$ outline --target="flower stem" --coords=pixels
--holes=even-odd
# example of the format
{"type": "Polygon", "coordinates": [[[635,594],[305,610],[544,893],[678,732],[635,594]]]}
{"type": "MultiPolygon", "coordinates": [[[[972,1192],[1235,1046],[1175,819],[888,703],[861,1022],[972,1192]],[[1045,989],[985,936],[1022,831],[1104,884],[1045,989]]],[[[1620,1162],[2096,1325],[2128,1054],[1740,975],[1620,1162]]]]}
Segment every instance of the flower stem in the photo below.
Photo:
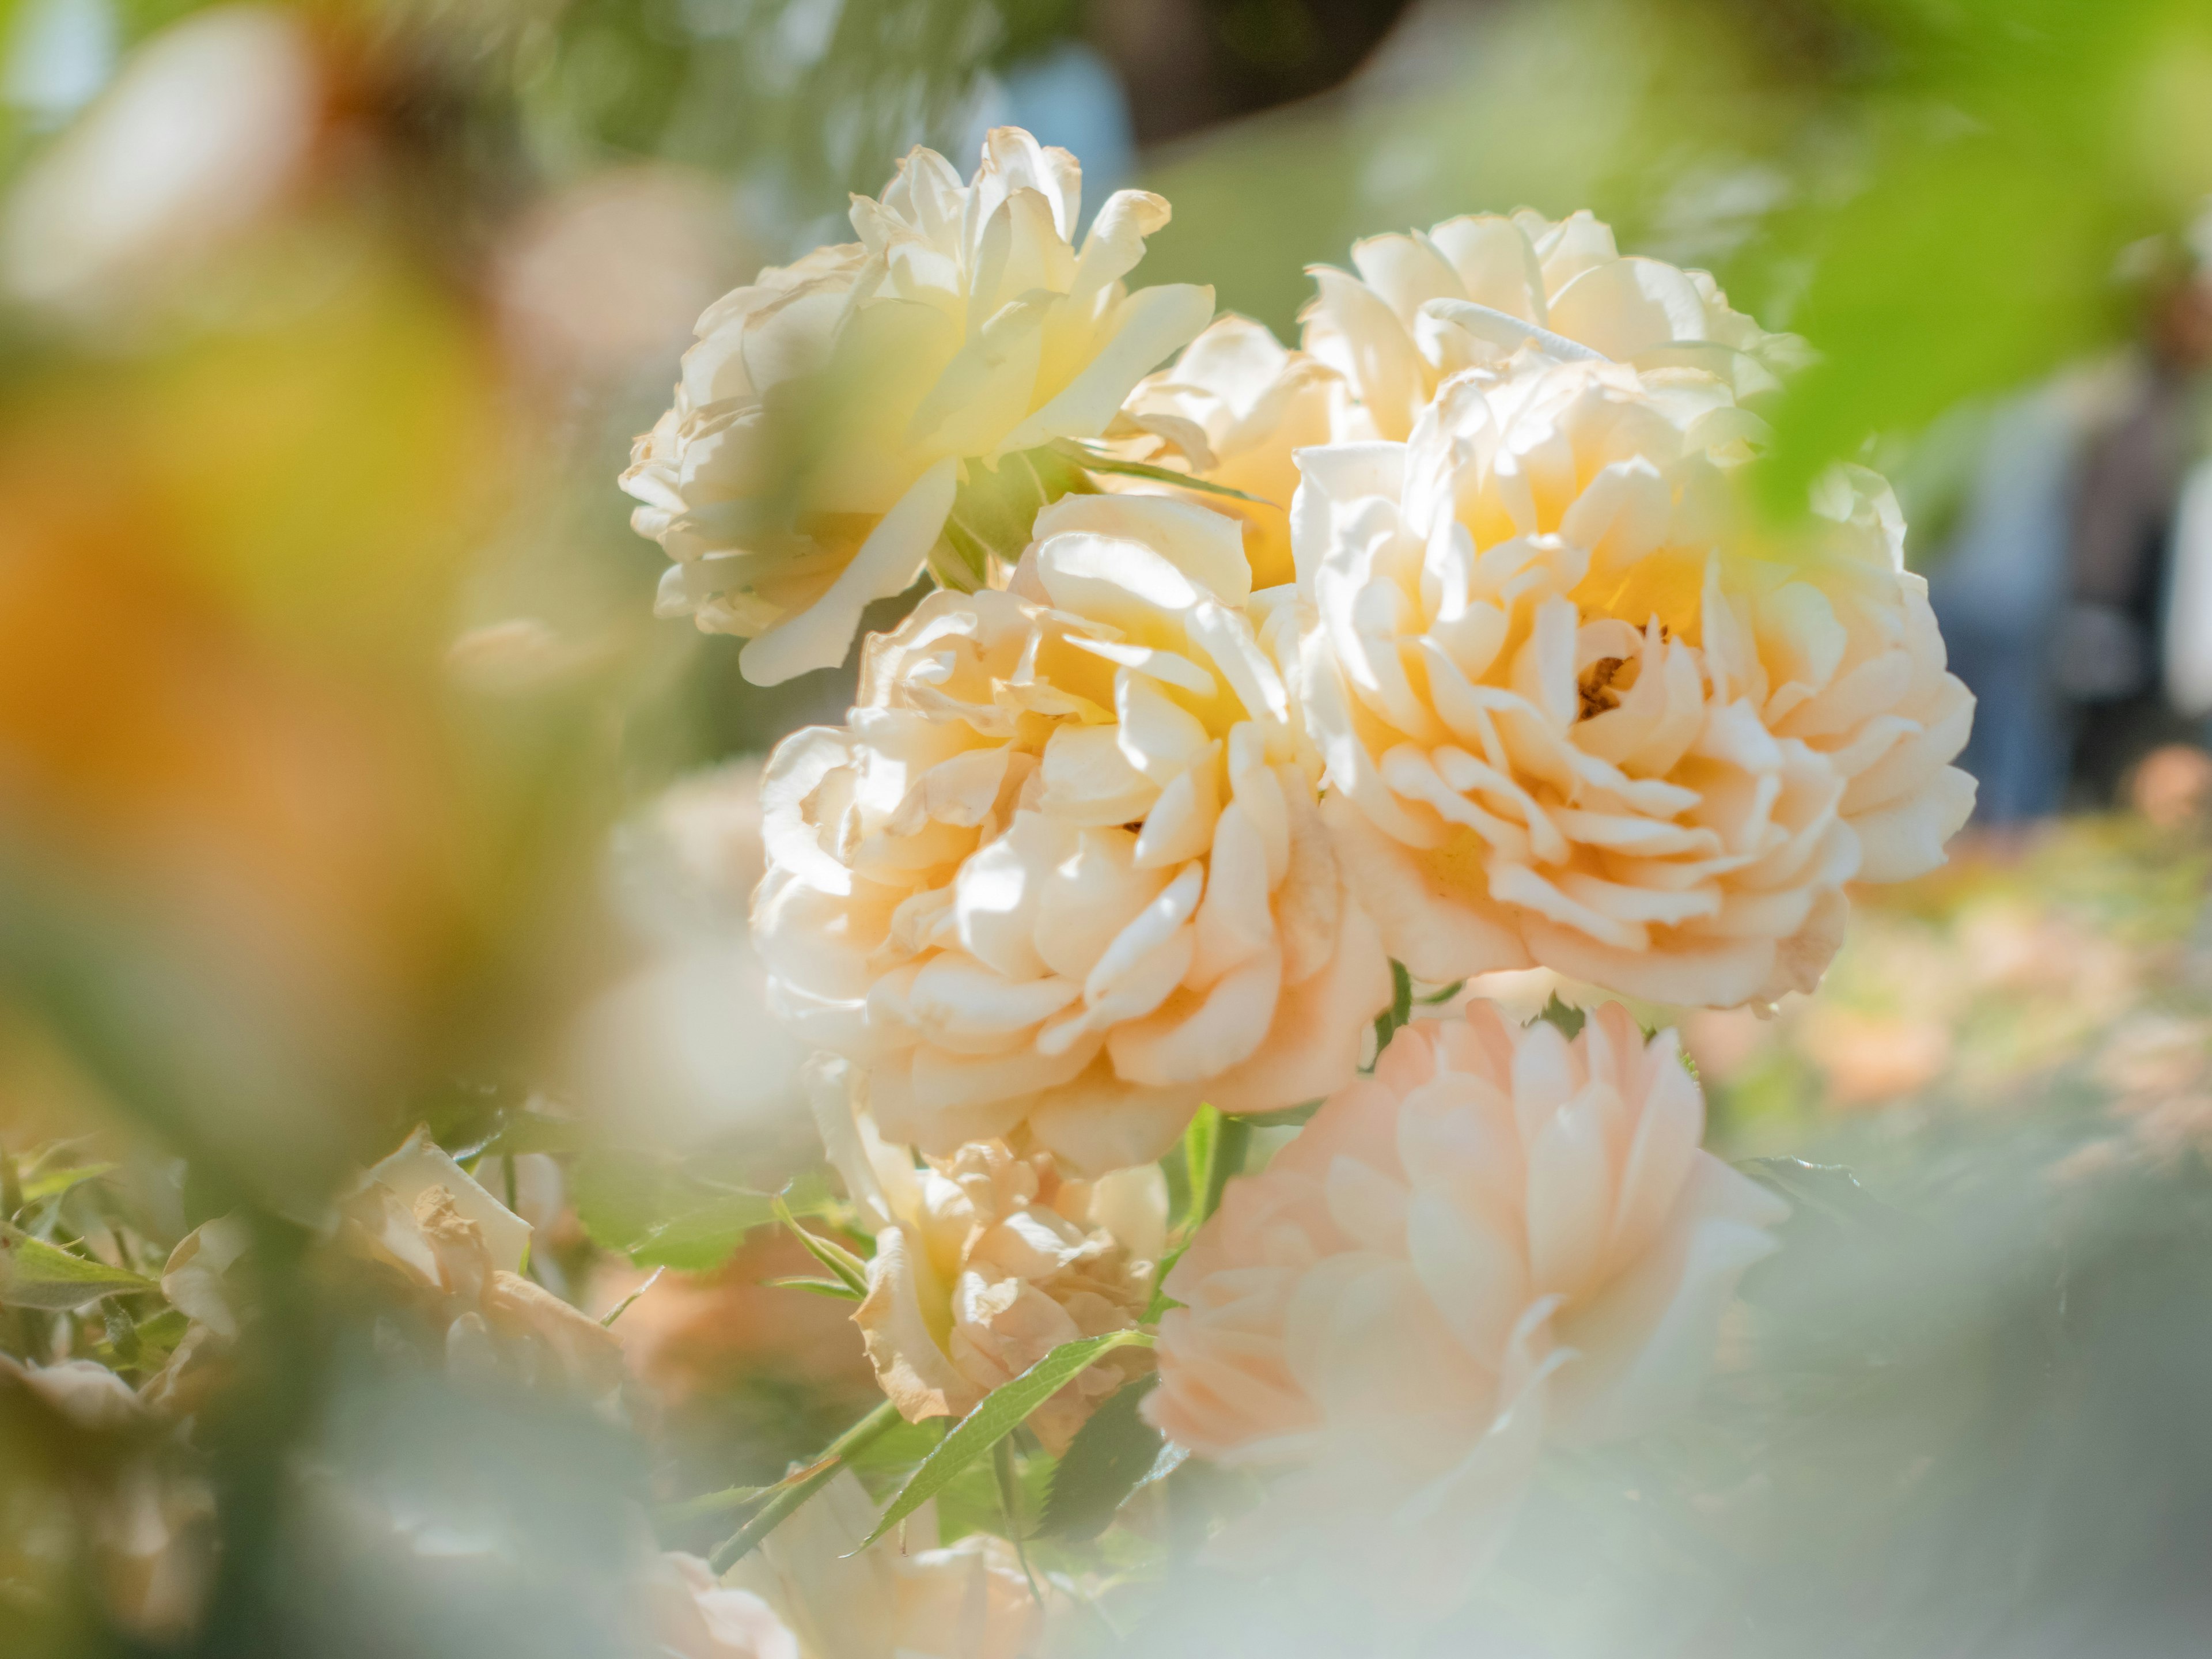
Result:
{"type": "Polygon", "coordinates": [[[718,1578],[825,1486],[849,1456],[866,1447],[901,1420],[896,1407],[888,1399],[832,1442],[814,1462],[773,1490],[774,1494],[708,1558],[711,1569],[718,1578]]]}

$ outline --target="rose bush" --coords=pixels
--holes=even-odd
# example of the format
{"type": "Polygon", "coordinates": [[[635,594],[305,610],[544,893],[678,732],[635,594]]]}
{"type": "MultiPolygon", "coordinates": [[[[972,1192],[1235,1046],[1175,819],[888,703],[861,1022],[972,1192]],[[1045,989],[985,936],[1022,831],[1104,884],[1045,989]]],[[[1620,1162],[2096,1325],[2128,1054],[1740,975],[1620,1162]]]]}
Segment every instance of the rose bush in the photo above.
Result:
{"type": "Polygon", "coordinates": [[[867,1073],[869,1106],[886,1137],[936,1156],[997,1137],[1051,1152],[1068,1171],[1090,1175],[1157,1158],[1204,1100],[1228,1111],[1268,1110],[1318,1097],[1352,1076],[1366,1024],[1389,1000],[1389,976],[1370,923],[1351,902],[1316,805],[1315,768],[1277,659],[1292,650],[1290,609],[1249,615],[1249,578],[1236,522],[1164,496],[1070,495],[1044,512],[1008,591],[935,593],[893,633],[871,640],[851,724],[794,734],[772,757],[763,787],[769,866],[752,913],[772,1001],[805,1042],[851,1058],[867,1073]]]}
{"type": "Polygon", "coordinates": [[[1700,1148],[1705,1103],[1669,1031],[1647,1042],[1620,1005],[1601,1006],[1571,1042],[1547,1022],[1518,1029],[1479,1002],[1460,1017],[1417,1020],[1394,1036],[1373,1073],[1334,1096],[1261,1175],[1236,1180],[1171,1273],[1158,1344],[1159,1379],[1145,1413],[1177,1443],[1224,1462],[1286,1470],[1272,1495],[1229,1536],[1231,1555],[1261,1565],[1322,1547],[1431,1600],[1454,1600],[1503,1536],[1546,1435],[1595,1441],[1643,1432],[1687,1406],[1713,1359],[1718,1322],[1745,1268],[1771,1251],[1787,1206],[1700,1148]]]}
{"type": "Polygon", "coordinates": [[[1763,429],[1720,380],[1698,370],[1559,362],[1533,351],[1449,380],[1407,442],[1309,450],[1295,532],[1301,585],[1315,612],[1304,680],[1308,724],[1328,758],[1328,817],[1346,870],[1391,953],[1431,981],[1536,964],[1630,995],[1682,1006],[1762,1003],[1813,987],[1843,937],[1848,881],[1899,881],[1934,867],[1972,805],[1973,781],[1948,763],[1966,742],[1973,701],[1946,662],[1923,580],[1902,568],[1902,522],[1886,483],[1860,469],[1831,476],[1801,525],[1766,527],[1735,488],[1763,429]]]}
{"type": "Polygon", "coordinates": [[[968,184],[934,151],[916,148],[880,199],[855,198],[851,216],[860,242],[823,247],[732,293],[704,313],[670,409],[637,443],[623,485],[641,502],[632,522],[675,561],[662,583],[660,612],[694,615],[702,629],[748,636],[740,666],[763,685],[843,661],[866,604],[908,587],[940,539],[965,471],[1064,439],[1100,436],[1139,378],[1200,332],[1212,312],[1211,290],[1182,284],[1128,291],[1122,282],[1170,212],[1160,197],[1124,190],[1104,203],[1079,253],[1071,240],[1079,214],[1080,171],[1073,157],[1011,127],[987,137],[978,172],[968,184]]]}

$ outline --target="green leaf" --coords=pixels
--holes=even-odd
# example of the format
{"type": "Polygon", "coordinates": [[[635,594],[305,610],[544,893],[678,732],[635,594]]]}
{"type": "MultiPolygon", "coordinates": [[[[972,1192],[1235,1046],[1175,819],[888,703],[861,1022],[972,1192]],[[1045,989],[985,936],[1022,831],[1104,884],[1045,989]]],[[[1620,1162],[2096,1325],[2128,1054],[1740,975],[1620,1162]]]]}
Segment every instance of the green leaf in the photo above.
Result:
{"type": "Polygon", "coordinates": [[[1035,520],[1044,507],[1070,494],[1096,492],[1085,471],[1091,465],[1087,459],[1051,444],[1005,456],[995,467],[973,458],[967,462],[944,532],[945,539],[957,554],[964,569],[937,572],[945,586],[970,589],[988,581],[993,558],[1011,568],[1030,540],[1035,520]]]}
{"type": "Polygon", "coordinates": [[[1243,491],[1197,478],[1187,473],[1154,465],[1105,455],[1067,440],[1067,451],[1079,458],[1079,462],[1086,471],[1140,477],[1165,483],[1183,489],[1267,506],[1280,505],[1243,491]]]}
{"type": "Polygon", "coordinates": [[[1390,963],[1393,982],[1393,995],[1390,1007],[1375,1019],[1377,1058],[1397,1031],[1410,1021],[1413,1001],[1413,984],[1410,974],[1404,965],[1394,958],[1390,963]]]}
{"type": "Polygon", "coordinates": [[[21,1182],[21,1200],[26,1206],[62,1194],[79,1184],[102,1177],[119,1166],[111,1161],[44,1172],[21,1182]]]}
{"type": "Polygon", "coordinates": [[[757,1546],[795,1510],[811,1499],[846,1462],[902,1422],[896,1407],[887,1399],[831,1443],[814,1462],[794,1470],[774,1487],[757,1511],[708,1558],[710,1568],[718,1577],[757,1546]]]}
{"type": "Polygon", "coordinates": [[[1165,1290],[1165,1283],[1189,1247],[1190,1240],[1188,1237],[1173,1247],[1157,1266],[1152,1295],[1139,1321],[1140,1324],[1154,1326],[1167,1310],[1184,1305],[1170,1296],[1165,1290]]]}
{"type": "Polygon", "coordinates": [[[1125,1330],[1063,1343],[1030,1369],[988,1395],[945,1438],[926,1459],[885,1511],[862,1548],[876,1541],[918,1508],[977,1457],[988,1451],[1060,1388],[1110,1351],[1128,1346],[1152,1346],[1152,1336],[1137,1330],[1125,1330]]]}
{"type": "Polygon", "coordinates": [[[133,1273],[79,1256],[31,1237],[11,1224],[0,1222],[0,1304],[52,1311],[72,1310],[111,1295],[157,1289],[154,1281],[133,1273]]]}
{"type": "Polygon", "coordinates": [[[832,1298],[855,1302],[864,1299],[865,1292],[854,1289],[841,1279],[834,1279],[807,1277],[785,1277],[762,1281],[766,1287],[794,1289],[832,1298]]]}
{"type": "Polygon", "coordinates": [[[1217,1108],[1202,1104],[1186,1130],[1182,1146],[1186,1175],[1187,1206],[1182,1224],[1186,1236],[1194,1232],[1210,1212],[1209,1195],[1213,1192],[1213,1170],[1218,1159],[1223,1119],[1217,1108]]]}
{"type": "Polygon", "coordinates": [[[1128,1382],[1102,1404],[1074,1437],[1059,1462],[1036,1536],[1085,1542],[1103,1534],[1128,1496],[1150,1480],[1168,1445],[1162,1433],[1142,1419],[1139,1407],[1158,1379],[1155,1372],[1128,1382]]]}
{"type": "Polygon", "coordinates": [[[579,1158],[573,1170],[573,1191],[580,1220],[595,1243],[644,1267],[661,1266],[684,1272],[709,1272],[728,1260],[750,1231],[775,1220],[770,1196],[741,1186],[714,1181],[665,1158],[642,1153],[603,1150],[579,1158]]]}
{"type": "Polygon", "coordinates": [[[1434,1006],[1447,1002],[1460,994],[1465,988],[1467,982],[1465,979],[1460,979],[1425,994],[1420,996],[1416,1000],[1425,1006],[1434,1006]]]}
{"type": "Polygon", "coordinates": [[[775,1215],[818,1262],[827,1268],[854,1299],[864,1299],[868,1291],[867,1264],[850,1251],[833,1241],[800,1227],[780,1194],[770,1200],[775,1215]]]}
{"type": "Polygon", "coordinates": [[[1588,1017],[1581,1008],[1565,1003],[1554,990],[1542,1010],[1535,1016],[1535,1019],[1553,1025],[1571,1041],[1580,1035],[1588,1017]]]}
{"type": "Polygon", "coordinates": [[[1301,1104],[1269,1112],[1243,1115],[1240,1121],[1254,1129],[1288,1127],[1301,1127],[1315,1116],[1325,1102],[1317,1098],[1301,1104]]]}

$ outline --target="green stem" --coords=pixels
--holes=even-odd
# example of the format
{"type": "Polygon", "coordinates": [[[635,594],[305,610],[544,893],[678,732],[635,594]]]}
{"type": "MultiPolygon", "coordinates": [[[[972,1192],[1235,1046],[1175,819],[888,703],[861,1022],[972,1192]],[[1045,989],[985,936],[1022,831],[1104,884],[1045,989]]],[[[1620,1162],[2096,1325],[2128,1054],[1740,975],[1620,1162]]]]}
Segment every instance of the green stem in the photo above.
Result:
{"type": "Polygon", "coordinates": [[[826,1485],[849,1455],[865,1448],[901,1420],[896,1407],[888,1399],[834,1441],[798,1480],[781,1487],[710,1556],[708,1565],[718,1578],[826,1485]]]}

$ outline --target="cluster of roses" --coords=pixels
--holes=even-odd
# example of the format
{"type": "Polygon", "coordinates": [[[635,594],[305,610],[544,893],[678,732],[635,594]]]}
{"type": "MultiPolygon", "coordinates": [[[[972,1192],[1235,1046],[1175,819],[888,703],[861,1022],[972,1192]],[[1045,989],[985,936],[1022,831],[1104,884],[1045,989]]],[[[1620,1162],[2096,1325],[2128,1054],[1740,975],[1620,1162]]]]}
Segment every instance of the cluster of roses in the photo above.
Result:
{"type": "MultiPolygon", "coordinates": [[[[671,410],[640,443],[625,484],[671,556],[662,609],[748,638],[744,670],[763,683],[842,660],[866,605],[933,571],[940,586],[891,631],[867,638],[848,723],[793,734],[769,762],[763,792],[769,866],[752,916],[776,1012],[816,1050],[825,1134],[878,1239],[860,1321],[885,1390],[908,1416],[961,1413],[1062,1341],[1136,1323],[1164,1243],[1159,1158],[1202,1103],[1240,1114],[1327,1102],[1263,1174],[1237,1181],[1169,1279],[1150,1419],[1200,1455],[1285,1469],[1279,1494],[1233,1543],[1267,1557],[1327,1516],[1359,1516],[1362,1554],[1449,1568],[1491,1547],[1545,1437],[1632,1434],[1681,1403],[1710,1365],[1721,1314],[1783,1206],[1701,1148],[1705,1103],[1674,1046],[1607,1005],[1572,1039],[1476,1003],[1365,1048],[1393,994],[1392,958],[1431,985],[1533,965],[1654,1003],[1730,1007],[1812,989],[1842,939],[1850,881],[1898,881],[1934,867],[1972,801],[1955,757],[1971,720],[1881,478],[1841,468],[1788,523],[1759,513],[1740,487],[1766,432],[1753,408],[1804,353],[1734,310],[1706,275],[1621,254],[1590,215],[1468,217],[1357,246],[1354,275],[1323,269],[1298,352],[1188,286],[1125,287],[1167,204],[1133,191],[1109,199],[1079,248],[1075,160],[1000,129],[970,183],[927,149],[852,216],[861,240],[765,273],[706,314],[671,410]]],[[[1064,1439],[1117,1374],[1073,1385],[1039,1431],[1064,1439]]]]}

